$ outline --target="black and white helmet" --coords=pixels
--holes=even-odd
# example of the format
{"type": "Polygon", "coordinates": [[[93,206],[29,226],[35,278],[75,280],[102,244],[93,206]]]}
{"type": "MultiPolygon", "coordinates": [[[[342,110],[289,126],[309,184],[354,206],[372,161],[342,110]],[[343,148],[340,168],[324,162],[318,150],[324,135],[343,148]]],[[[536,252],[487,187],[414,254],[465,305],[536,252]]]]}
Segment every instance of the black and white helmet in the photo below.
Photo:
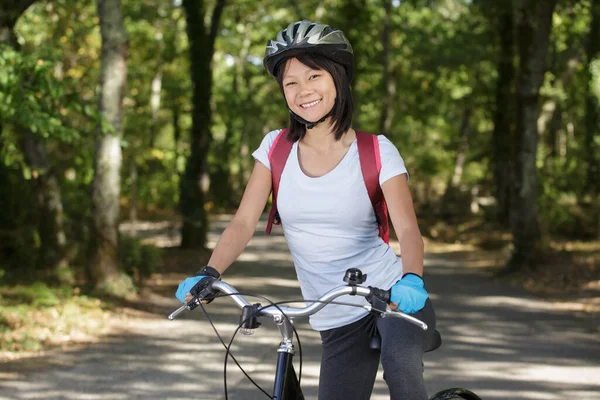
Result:
{"type": "Polygon", "coordinates": [[[292,23],[285,29],[279,32],[275,40],[269,40],[267,44],[263,63],[269,74],[274,76],[278,64],[284,59],[308,52],[324,56],[344,66],[350,80],[352,79],[354,64],[352,47],[342,31],[326,25],[303,20],[292,23]]]}

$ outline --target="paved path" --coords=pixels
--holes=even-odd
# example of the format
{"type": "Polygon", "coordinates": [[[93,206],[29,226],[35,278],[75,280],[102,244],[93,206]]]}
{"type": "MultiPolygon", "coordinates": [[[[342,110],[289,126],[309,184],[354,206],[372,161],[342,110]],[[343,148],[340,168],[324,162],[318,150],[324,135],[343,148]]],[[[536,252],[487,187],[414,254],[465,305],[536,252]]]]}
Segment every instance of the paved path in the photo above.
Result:
{"type": "MultiPolygon", "coordinates": [[[[425,356],[426,382],[431,393],[449,386],[462,386],[475,390],[484,400],[543,400],[600,399],[600,334],[588,321],[553,310],[550,304],[491,280],[480,271],[465,269],[442,254],[426,256],[427,285],[435,305],[444,343],[440,349],[425,356]]],[[[145,399],[193,399],[222,400],[224,351],[199,309],[174,322],[159,318],[147,318],[129,322],[129,334],[112,336],[105,341],[82,350],[59,353],[23,363],[0,364],[0,399],[88,399],[92,400],[145,399]]],[[[263,294],[275,301],[300,297],[291,261],[282,237],[257,234],[242,257],[227,273],[226,280],[240,289],[263,294]]],[[[236,338],[233,352],[252,377],[267,389],[271,389],[278,332],[266,323],[254,336],[236,338]]],[[[318,382],[319,338],[304,322],[297,325],[304,353],[302,383],[308,398],[314,399],[318,382]]],[[[228,368],[229,399],[255,400],[268,398],[249,384],[231,361],[228,368]]],[[[228,340],[238,321],[238,312],[228,301],[222,300],[207,307],[213,315],[217,328],[228,340]]],[[[176,299],[156,296],[154,305],[165,315],[178,306],[176,299]]],[[[380,374],[372,400],[388,399],[380,374]]],[[[215,230],[223,229],[225,220],[215,223],[215,230]]],[[[211,242],[218,237],[213,232],[211,242]]]]}

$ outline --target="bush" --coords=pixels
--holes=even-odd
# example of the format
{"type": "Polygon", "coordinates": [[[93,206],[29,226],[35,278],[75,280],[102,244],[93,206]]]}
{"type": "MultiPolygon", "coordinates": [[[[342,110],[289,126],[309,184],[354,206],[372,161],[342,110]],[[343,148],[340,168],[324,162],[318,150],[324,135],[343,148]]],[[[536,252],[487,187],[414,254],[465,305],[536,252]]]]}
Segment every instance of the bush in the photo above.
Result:
{"type": "Polygon", "coordinates": [[[143,285],[144,280],[148,279],[156,269],[158,263],[162,256],[161,249],[155,246],[143,244],[139,239],[128,236],[121,235],[119,245],[119,260],[123,270],[126,274],[133,278],[138,286],[143,285]]]}

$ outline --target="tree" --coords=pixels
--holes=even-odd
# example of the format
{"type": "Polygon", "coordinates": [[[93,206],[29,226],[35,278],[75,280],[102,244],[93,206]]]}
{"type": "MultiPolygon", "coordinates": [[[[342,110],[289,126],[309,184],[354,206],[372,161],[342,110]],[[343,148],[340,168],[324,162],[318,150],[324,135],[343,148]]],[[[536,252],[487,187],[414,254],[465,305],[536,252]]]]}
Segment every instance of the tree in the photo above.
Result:
{"type": "Polygon", "coordinates": [[[180,209],[183,217],[182,236],[181,246],[185,248],[203,248],[206,242],[206,237],[208,226],[207,216],[204,207],[207,185],[203,184],[207,170],[207,156],[210,146],[212,137],[211,132],[212,114],[211,105],[212,83],[212,59],[221,15],[225,5],[225,0],[218,0],[212,12],[211,23],[207,28],[204,17],[205,5],[204,0],[184,0],[183,5],[186,13],[187,29],[192,80],[193,84],[192,107],[192,126],[190,134],[190,146],[191,152],[187,160],[186,167],[180,183],[180,209]]]}
{"type": "Polygon", "coordinates": [[[600,188],[600,161],[597,155],[600,148],[597,144],[595,140],[598,135],[600,128],[600,64],[598,56],[600,55],[600,2],[593,0],[591,8],[592,19],[586,45],[586,63],[585,68],[588,84],[586,88],[585,131],[585,138],[584,142],[586,163],[586,188],[591,193],[598,193],[600,188]]]}
{"type": "Polygon", "coordinates": [[[382,55],[383,75],[382,79],[383,93],[383,99],[381,109],[381,116],[380,116],[378,133],[385,134],[389,134],[392,118],[392,99],[394,98],[396,91],[395,79],[394,79],[392,66],[390,64],[390,49],[391,45],[390,30],[390,24],[392,5],[392,0],[383,0],[383,6],[385,10],[382,33],[382,38],[383,50],[382,55]]]}
{"type": "Polygon", "coordinates": [[[124,24],[120,0],[97,0],[97,6],[102,39],[100,89],[98,109],[103,120],[97,128],[96,137],[95,172],[92,188],[92,236],[90,264],[90,276],[95,288],[109,291],[116,290],[119,277],[118,254],[118,236],[120,185],[120,172],[122,160],[121,149],[123,102],[127,73],[126,60],[128,49],[128,35],[124,24]]]}
{"type": "Polygon", "coordinates": [[[497,203],[497,214],[499,221],[509,221],[511,165],[513,161],[513,129],[511,116],[513,109],[513,87],[515,72],[514,60],[513,15],[513,0],[508,0],[499,4],[496,23],[500,44],[497,67],[498,75],[496,83],[495,106],[493,121],[494,127],[492,135],[493,151],[493,171],[495,187],[495,195],[497,203]]]}
{"type": "Polygon", "coordinates": [[[511,225],[514,249],[507,267],[509,271],[525,267],[534,262],[534,256],[539,253],[540,237],[537,215],[537,159],[538,133],[537,122],[539,114],[539,91],[544,79],[548,64],[547,59],[549,39],[556,0],[517,0],[516,15],[518,36],[519,66],[516,91],[517,95],[515,155],[516,155],[513,184],[511,225]]]}
{"type": "MultiPolygon", "coordinates": [[[[44,129],[36,125],[28,126],[27,119],[32,119],[30,113],[25,117],[23,121],[13,120],[13,127],[19,134],[19,145],[29,169],[34,172],[34,188],[39,216],[37,223],[37,229],[41,243],[38,261],[41,267],[47,267],[53,277],[58,279],[57,268],[61,266],[60,261],[66,248],[66,237],[63,225],[63,206],[60,185],[47,153],[46,145],[40,136],[35,134],[32,130],[44,129]]],[[[15,36],[14,27],[19,18],[36,0],[13,0],[6,2],[0,11],[0,44],[6,44],[16,51],[21,51],[15,36]]],[[[40,74],[35,72],[28,63],[23,62],[24,69],[15,73],[21,74],[21,82],[38,83],[37,79],[40,74]]],[[[23,108],[27,108],[24,103],[19,105],[23,108]]],[[[3,127],[0,123],[0,135],[3,127]]]]}

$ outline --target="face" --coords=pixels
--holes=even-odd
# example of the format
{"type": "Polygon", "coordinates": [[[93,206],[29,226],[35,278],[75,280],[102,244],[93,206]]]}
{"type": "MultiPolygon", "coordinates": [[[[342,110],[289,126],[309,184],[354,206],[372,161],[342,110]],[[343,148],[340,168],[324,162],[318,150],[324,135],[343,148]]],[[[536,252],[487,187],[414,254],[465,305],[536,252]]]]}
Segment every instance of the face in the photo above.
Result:
{"type": "Polygon", "coordinates": [[[315,70],[303,64],[294,57],[286,63],[283,74],[283,90],[289,109],[307,121],[314,122],[319,120],[329,112],[334,107],[336,96],[336,88],[331,74],[324,70],[315,70]]]}

